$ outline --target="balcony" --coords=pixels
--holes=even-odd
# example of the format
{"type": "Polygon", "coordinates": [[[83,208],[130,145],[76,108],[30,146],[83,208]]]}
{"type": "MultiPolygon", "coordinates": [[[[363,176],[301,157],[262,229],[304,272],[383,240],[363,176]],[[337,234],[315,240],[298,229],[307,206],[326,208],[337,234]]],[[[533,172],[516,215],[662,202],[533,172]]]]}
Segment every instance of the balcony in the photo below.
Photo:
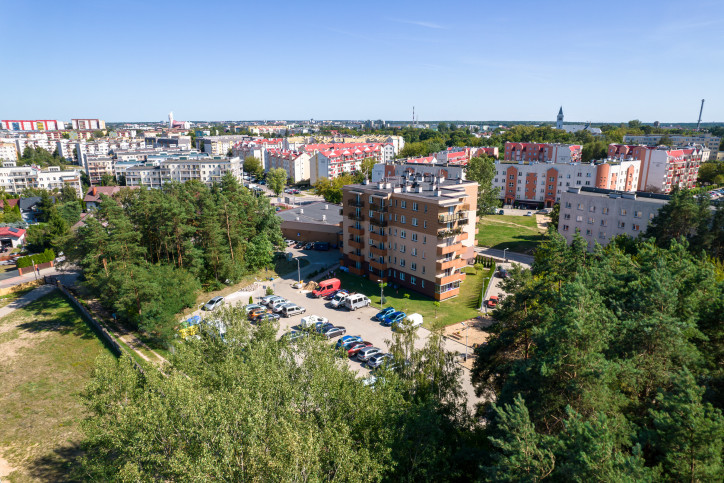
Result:
{"type": "Polygon", "coordinates": [[[463,281],[465,278],[465,273],[458,272],[450,275],[446,275],[442,274],[436,276],[436,283],[442,286],[451,283],[459,281],[463,281]]]}
{"type": "Polygon", "coordinates": [[[351,199],[347,201],[347,205],[349,206],[358,207],[362,207],[364,206],[364,202],[363,200],[351,199]]]}
{"type": "Polygon", "coordinates": [[[461,221],[466,223],[469,218],[468,211],[457,211],[459,212],[438,215],[438,222],[442,224],[450,223],[455,222],[459,222],[461,221]]]}
{"type": "Polygon", "coordinates": [[[377,218],[370,218],[369,223],[375,226],[382,227],[387,227],[388,225],[388,221],[386,220],[383,221],[377,218]]]}
{"type": "Polygon", "coordinates": [[[443,238],[447,238],[459,235],[463,233],[462,228],[457,227],[457,228],[441,230],[437,232],[437,237],[441,239],[443,238]]]}
{"type": "Polygon", "coordinates": [[[364,274],[364,270],[361,268],[357,268],[353,266],[350,266],[349,268],[348,266],[349,272],[355,275],[361,276],[364,274]]]}
{"type": "Polygon", "coordinates": [[[349,219],[356,221],[364,221],[365,219],[364,215],[360,213],[358,213],[352,212],[347,215],[349,219]]]}
{"type": "Polygon", "coordinates": [[[351,261],[356,262],[362,262],[364,261],[364,257],[362,255],[358,255],[354,253],[346,253],[347,256],[351,261]]]}
{"type": "Polygon", "coordinates": [[[369,262],[369,266],[374,269],[379,271],[383,271],[387,269],[387,265],[383,263],[379,263],[377,260],[373,260],[369,262]]]}
{"type": "Polygon", "coordinates": [[[363,243],[360,241],[356,241],[352,239],[349,239],[347,242],[347,246],[348,246],[355,249],[362,249],[363,247],[363,243]]]}
{"type": "Polygon", "coordinates": [[[386,205],[374,204],[370,203],[369,205],[369,209],[375,211],[383,213],[385,213],[388,211],[388,207],[386,205]]]}
{"type": "Polygon", "coordinates": [[[361,236],[364,234],[364,230],[365,229],[361,228],[350,227],[348,230],[349,234],[353,236],[361,236]]]}
{"type": "Polygon", "coordinates": [[[387,237],[386,235],[375,232],[370,232],[369,234],[371,239],[375,242],[378,243],[386,243],[387,241],[387,237]]]}
{"type": "Polygon", "coordinates": [[[448,269],[452,269],[461,268],[466,266],[466,261],[461,258],[452,258],[448,260],[437,260],[436,267],[437,271],[443,271],[448,269]]]}
{"type": "Polygon", "coordinates": [[[437,256],[442,256],[462,250],[462,243],[455,243],[448,245],[437,245],[437,256]]]}
{"type": "Polygon", "coordinates": [[[379,257],[379,256],[386,257],[387,255],[387,249],[383,248],[382,249],[376,246],[371,246],[370,249],[374,256],[379,257]]]}

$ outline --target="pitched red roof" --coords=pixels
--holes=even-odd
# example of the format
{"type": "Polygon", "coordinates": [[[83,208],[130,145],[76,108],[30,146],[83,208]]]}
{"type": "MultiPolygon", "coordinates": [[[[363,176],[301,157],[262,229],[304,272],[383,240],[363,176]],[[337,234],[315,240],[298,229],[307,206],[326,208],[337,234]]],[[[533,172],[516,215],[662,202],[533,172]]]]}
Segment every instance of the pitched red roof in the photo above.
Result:
{"type": "Polygon", "coordinates": [[[20,238],[24,236],[27,230],[20,228],[0,227],[0,237],[9,237],[20,238]]]}
{"type": "Polygon", "coordinates": [[[13,199],[1,200],[0,198],[0,208],[4,208],[6,202],[10,207],[14,207],[18,205],[19,201],[19,199],[13,199]]]}

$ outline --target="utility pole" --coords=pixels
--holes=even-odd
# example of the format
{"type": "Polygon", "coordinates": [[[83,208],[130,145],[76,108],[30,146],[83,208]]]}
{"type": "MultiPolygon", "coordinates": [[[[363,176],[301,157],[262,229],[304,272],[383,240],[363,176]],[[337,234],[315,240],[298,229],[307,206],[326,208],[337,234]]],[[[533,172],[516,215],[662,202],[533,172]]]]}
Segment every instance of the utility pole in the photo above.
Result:
{"type": "Polygon", "coordinates": [[[701,119],[702,119],[703,108],[705,100],[706,99],[702,99],[701,102],[700,112],[697,124],[696,131],[698,132],[700,128],[701,119]]]}
{"type": "Polygon", "coordinates": [[[466,335],[465,342],[465,352],[464,361],[467,361],[468,355],[468,331],[469,325],[465,322],[461,322],[461,325],[463,325],[465,332],[465,337],[466,335]]]}

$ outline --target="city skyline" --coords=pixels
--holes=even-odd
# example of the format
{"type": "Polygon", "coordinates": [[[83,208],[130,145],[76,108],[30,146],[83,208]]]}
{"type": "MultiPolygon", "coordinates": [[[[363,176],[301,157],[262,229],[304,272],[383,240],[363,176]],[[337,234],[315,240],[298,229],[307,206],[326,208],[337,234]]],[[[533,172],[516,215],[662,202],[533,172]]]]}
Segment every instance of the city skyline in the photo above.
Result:
{"type": "Polygon", "coordinates": [[[72,5],[43,1],[29,6],[17,2],[5,6],[0,25],[0,40],[8,47],[6,63],[14,67],[16,81],[9,81],[0,111],[3,119],[67,119],[80,117],[103,118],[110,122],[131,121],[151,122],[163,120],[171,109],[182,120],[360,119],[411,120],[413,105],[420,120],[522,120],[552,122],[561,104],[567,121],[622,122],[635,118],[645,122],[680,123],[697,121],[701,98],[706,99],[702,122],[724,122],[724,109],[719,80],[724,69],[718,62],[724,55],[718,32],[724,24],[724,6],[716,2],[611,2],[603,10],[593,5],[559,1],[555,9],[532,2],[517,2],[513,5],[416,2],[391,5],[370,1],[363,9],[321,1],[312,6],[280,2],[274,11],[258,6],[219,1],[200,4],[185,2],[124,3],[124,8],[81,1],[72,5]]]}

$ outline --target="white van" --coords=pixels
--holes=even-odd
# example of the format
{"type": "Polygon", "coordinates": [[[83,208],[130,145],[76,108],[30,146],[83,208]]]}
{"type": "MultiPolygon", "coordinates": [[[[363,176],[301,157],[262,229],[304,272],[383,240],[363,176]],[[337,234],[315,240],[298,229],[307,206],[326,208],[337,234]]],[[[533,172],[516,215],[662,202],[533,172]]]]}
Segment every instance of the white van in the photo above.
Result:
{"type": "Polygon", "coordinates": [[[349,294],[345,293],[339,293],[334,296],[335,297],[331,300],[330,305],[332,308],[338,308],[343,305],[344,301],[349,297],[349,294]]]}
{"type": "Polygon", "coordinates": [[[351,294],[345,299],[343,303],[346,308],[353,311],[359,308],[368,306],[372,303],[369,298],[362,294],[351,294]]]}
{"type": "Polygon", "coordinates": [[[288,306],[284,306],[281,312],[284,317],[290,317],[295,315],[302,314],[306,312],[306,309],[297,305],[286,305],[288,306]]]}
{"type": "Polygon", "coordinates": [[[417,313],[414,313],[407,316],[404,320],[397,323],[398,324],[393,324],[393,330],[399,330],[415,329],[423,325],[423,318],[421,314],[417,313]]]}

